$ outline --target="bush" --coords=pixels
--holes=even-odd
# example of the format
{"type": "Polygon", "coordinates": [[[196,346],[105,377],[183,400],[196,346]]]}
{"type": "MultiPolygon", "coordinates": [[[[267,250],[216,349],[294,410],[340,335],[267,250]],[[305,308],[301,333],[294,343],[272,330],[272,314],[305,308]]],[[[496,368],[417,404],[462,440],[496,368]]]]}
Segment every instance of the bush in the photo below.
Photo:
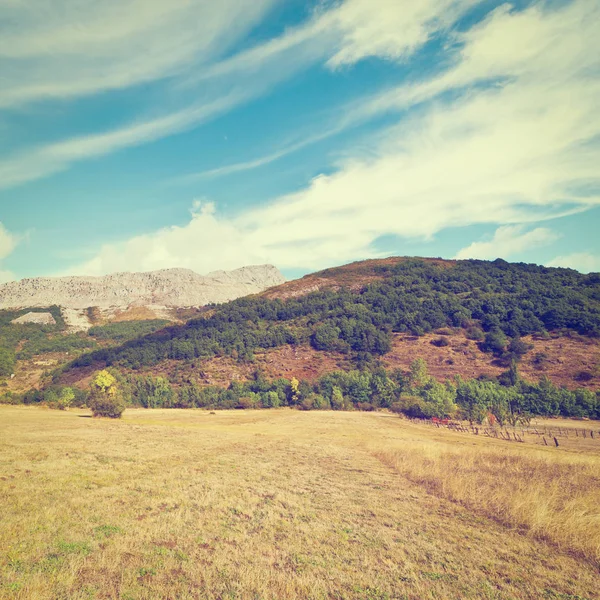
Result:
{"type": "Polygon", "coordinates": [[[394,412],[402,412],[407,416],[413,418],[427,418],[432,417],[430,407],[420,397],[410,396],[401,396],[394,407],[394,412]]]}
{"type": "Polygon", "coordinates": [[[536,369],[540,370],[544,369],[549,361],[548,353],[540,352],[535,354],[533,358],[532,363],[536,369]]]}
{"type": "Polygon", "coordinates": [[[587,371],[580,371],[574,376],[574,380],[583,383],[591,381],[593,379],[593,375],[591,372],[587,371]]]}
{"type": "Polygon", "coordinates": [[[435,339],[430,342],[433,345],[437,347],[446,347],[450,345],[450,343],[447,338],[443,337],[442,337],[435,339]]]}
{"type": "Polygon", "coordinates": [[[479,342],[483,341],[485,336],[483,331],[479,327],[473,326],[465,330],[465,335],[468,339],[473,340],[479,342]]]}
{"type": "Polygon", "coordinates": [[[488,332],[485,336],[482,346],[483,351],[492,353],[497,356],[503,355],[508,342],[506,335],[500,329],[495,329],[488,332]]]}
{"type": "Polygon", "coordinates": [[[91,391],[89,401],[89,405],[92,411],[94,417],[121,418],[126,406],[123,396],[114,376],[106,370],[97,373],[91,385],[91,391]]]}
{"type": "Polygon", "coordinates": [[[91,394],[89,403],[94,417],[120,418],[126,407],[124,400],[120,395],[115,395],[111,396],[103,395],[99,396],[91,394]]]}
{"type": "Polygon", "coordinates": [[[236,408],[239,409],[256,409],[258,404],[255,398],[248,396],[239,398],[236,408]]]}

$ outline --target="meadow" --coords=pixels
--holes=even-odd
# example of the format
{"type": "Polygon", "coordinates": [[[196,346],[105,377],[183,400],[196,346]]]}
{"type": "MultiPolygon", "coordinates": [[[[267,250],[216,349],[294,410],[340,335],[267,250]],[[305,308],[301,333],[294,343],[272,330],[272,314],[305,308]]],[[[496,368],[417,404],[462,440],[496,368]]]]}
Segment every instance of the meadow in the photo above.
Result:
{"type": "Polygon", "coordinates": [[[339,412],[281,409],[244,411],[160,410],[127,409],[122,420],[91,419],[85,410],[53,411],[35,407],[0,406],[0,598],[13,600],[156,599],[440,599],[598,599],[600,558],[600,439],[570,437],[559,448],[543,445],[532,437],[520,443],[456,432],[412,422],[387,412],[339,412]]]}

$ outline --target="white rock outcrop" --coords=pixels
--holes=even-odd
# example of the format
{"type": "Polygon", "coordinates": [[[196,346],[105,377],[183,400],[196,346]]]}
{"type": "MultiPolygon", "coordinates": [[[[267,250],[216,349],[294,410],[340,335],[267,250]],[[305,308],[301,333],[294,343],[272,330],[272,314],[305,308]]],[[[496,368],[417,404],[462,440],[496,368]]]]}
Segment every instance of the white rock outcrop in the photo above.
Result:
{"type": "Polygon", "coordinates": [[[12,324],[31,324],[52,325],[56,324],[56,320],[52,314],[48,312],[29,312],[11,321],[12,324]]]}
{"type": "Polygon", "coordinates": [[[189,307],[224,302],[246,295],[260,292],[270,287],[283,283],[285,279],[275,266],[269,265],[243,267],[232,271],[218,271],[202,276],[191,270],[178,268],[139,273],[117,273],[100,277],[78,276],[53,278],[49,277],[32,278],[0,285],[0,308],[46,307],[52,305],[75,309],[79,309],[96,306],[101,308],[155,305],[170,307],[189,307]]]}

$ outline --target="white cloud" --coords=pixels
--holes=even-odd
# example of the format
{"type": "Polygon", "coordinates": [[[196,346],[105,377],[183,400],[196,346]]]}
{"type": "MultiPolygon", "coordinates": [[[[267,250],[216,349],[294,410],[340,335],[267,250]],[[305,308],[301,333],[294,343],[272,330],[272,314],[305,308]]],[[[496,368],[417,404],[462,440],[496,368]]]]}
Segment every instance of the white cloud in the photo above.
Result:
{"type": "Polygon", "coordinates": [[[522,225],[506,225],[498,228],[491,240],[474,242],[461,250],[456,254],[455,259],[488,259],[505,258],[538,247],[550,244],[561,237],[548,228],[539,227],[529,231],[525,231],[522,225]]]}
{"type": "Polygon", "coordinates": [[[24,0],[0,5],[0,60],[3,83],[0,93],[0,106],[17,106],[48,98],[66,98],[92,94],[100,91],[123,88],[177,74],[193,65],[202,65],[215,58],[256,23],[276,0],[223,0],[216,2],[205,0],[133,0],[24,0]]]}
{"type": "MultiPolygon", "coordinates": [[[[382,234],[427,239],[446,227],[476,224],[528,224],[579,211],[600,204],[600,196],[588,193],[598,182],[600,115],[596,105],[600,92],[600,39],[595,26],[600,20],[600,5],[594,0],[577,0],[560,8],[536,5],[520,13],[501,8],[483,23],[459,37],[463,47],[454,67],[416,86],[401,87],[353,109],[345,119],[419,105],[379,137],[367,143],[368,152],[349,156],[332,175],[317,177],[306,189],[225,219],[216,212],[196,214],[187,226],[166,229],[102,249],[91,263],[74,267],[73,271],[107,272],[124,268],[141,269],[180,265],[206,271],[256,262],[273,262],[281,267],[313,268],[376,254],[371,245],[382,234]],[[449,100],[436,97],[443,90],[461,91],[449,100]],[[497,85],[475,86],[491,76],[501,80],[497,85]]],[[[549,238],[547,230],[540,228],[524,234],[527,243],[549,238]]]]}
{"type": "Polygon", "coordinates": [[[16,246],[18,241],[17,237],[9,232],[0,221],[0,261],[10,255],[16,246]]]}
{"type": "Polygon", "coordinates": [[[581,252],[555,257],[554,259],[547,263],[547,266],[554,267],[562,267],[575,269],[583,273],[600,272],[600,256],[587,252],[581,252]]]}
{"type": "MultiPolygon", "coordinates": [[[[15,248],[18,242],[18,237],[8,231],[4,225],[0,221],[0,261],[1,261],[11,254],[15,248]]],[[[15,277],[13,273],[7,270],[1,268],[1,262],[0,263],[0,284],[15,279],[15,277]]]]}
{"type": "Polygon", "coordinates": [[[421,0],[417,1],[381,0],[347,0],[331,16],[337,29],[341,32],[342,40],[340,47],[327,63],[332,68],[353,64],[367,57],[379,57],[392,60],[402,59],[427,42],[434,33],[451,25],[469,8],[479,3],[478,0],[421,0]]]}
{"type": "Polygon", "coordinates": [[[277,161],[282,158],[308,146],[340,133],[346,126],[341,124],[321,133],[306,138],[297,142],[283,145],[281,149],[269,154],[251,160],[230,164],[220,167],[178,177],[172,181],[176,183],[187,183],[203,179],[215,178],[262,167],[277,161]]]}
{"type": "MultiPolygon", "coordinates": [[[[175,107],[141,118],[112,131],[83,135],[26,149],[0,163],[0,188],[6,188],[62,171],[75,162],[163,138],[192,128],[261,94],[309,65],[324,59],[332,68],[376,55],[386,58],[405,57],[419,47],[436,31],[450,24],[477,0],[426,0],[416,3],[405,0],[349,0],[314,13],[305,23],[259,45],[220,61],[216,60],[233,41],[240,38],[278,0],[261,0],[249,3],[242,0],[226,0],[216,3],[205,0],[175,0],[167,5],[159,0],[110,0],[100,3],[89,0],[27,0],[0,5],[0,12],[12,26],[4,32],[0,25],[0,68],[3,73],[3,85],[0,91],[0,108],[19,106],[49,98],[64,99],[132,86],[143,82],[165,79],[168,88],[163,99],[168,105],[175,98],[175,107]]],[[[308,141],[293,144],[266,157],[200,173],[199,177],[221,175],[262,166],[332,133],[312,135],[308,141]]],[[[333,129],[333,134],[353,124],[354,119],[346,119],[333,129]]],[[[143,103],[139,110],[149,110],[143,103]]]]}

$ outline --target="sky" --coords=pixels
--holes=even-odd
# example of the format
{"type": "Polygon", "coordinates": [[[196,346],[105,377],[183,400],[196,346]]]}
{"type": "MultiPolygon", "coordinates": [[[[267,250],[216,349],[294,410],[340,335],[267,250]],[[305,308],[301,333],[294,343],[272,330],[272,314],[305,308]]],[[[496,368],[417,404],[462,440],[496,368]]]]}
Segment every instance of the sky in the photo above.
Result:
{"type": "Polygon", "coordinates": [[[397,255],[510,260],[573,268],[587,273],[600,269],[600,1],[565,0],[495,2],[487,0],[129,0],[0,0],[0,281],[39,276],[89,275],[183,267],[202,273],[254,264],[274,263],[288,278],[357,260],[397,255]]]}

